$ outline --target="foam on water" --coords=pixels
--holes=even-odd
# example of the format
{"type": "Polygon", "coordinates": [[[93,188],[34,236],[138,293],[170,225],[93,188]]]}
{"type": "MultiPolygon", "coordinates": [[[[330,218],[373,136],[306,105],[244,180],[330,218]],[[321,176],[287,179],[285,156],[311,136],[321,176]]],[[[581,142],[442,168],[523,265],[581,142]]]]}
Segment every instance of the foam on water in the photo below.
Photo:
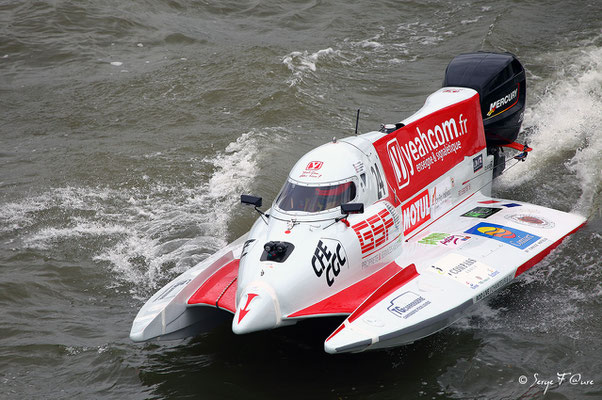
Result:
{"type": "MultiPolygon", "coordinates": [[[[361,38],[345,38],[341,40],[335,40],[330,47],[313,52],[307,50],[291,52],[282,58],[282,62],[291,71],[292,75],[286,82],[291,86],[295,86],[310,76],[316,76],[320,63],[337,62],[343,64],[348,71],[352,67],[361,64],[362,68],[368,68],[372,65],[386,64],[385,67],[395,64],[416,61],[420,54],[426,51],[424,47],[430,47],[438,44],[453,36],[456,14],[461,11],[461,7],[443,13],[445,21],[449,21],[449,25],[443,25],[421,20],[401,23],[395,26],[375,26],[376,32],[367,37],[361,38]]],[[[479,16],[473,20],[462,21],[463,24],[478,22],[483,16],[479,16]]]]}
{"type": "Polygon", "coordinates": [[[21,201],[5,203],[0,206],[0,233],[5,233],[12,232],[27,228],[39,222],[40,218],[39,212],[52,209],[60,210],[61,212],[74,211],[79,213],[84,212],[97,212],[103,202],[118,195],[117,191],[105,188],[97,188],[89,187],[85,188],[68,186],[53,189],[43,194],[21,200],[21,201]]]}
{"type": "MultiPolygon", "coordinates": [[[[550,82],[537,82],[538,86],[545,85],[542,96],[534,102],[532,96],[529,101],[534,104],[526,109],[524,125],[529,146],[534,148],[526,162],[506,171],[498,181],[503,187],[515,187],[531,180],[539,173],[553,164],[563,163],[568,174],[575,175],[582,193],[572,210],[588,216],[593,208],[599,209],[601,204],[595,204],[602,188],[602,137],[600,133],[602,126],[602,48],[586,48],[579,51],[575,57],[564,57],[570,59],[571,64],[562,67],[550,82]]],[[[558,62],[557,55],[549,55],[543,62],[558,62]]]]}
{"type": "Polygon", "coordinates": [[[54,227],[44,228],[24,240],[25,245],[29,247],[34,247],[42,250],[46,250],[52,247],[53,243],[57,241],[79,239],[86,237],[99,237],[106,236],[111,237],[125,235],[129,232],[128,228],[122,225],[112,224],[106,224],[95,222],[82,221],[71,227],[59,228],[54,227]]]}
{"type": "Polygon", "coordinates": [[[238,203],[239,194],[248,190],[255,177],[259,152],[259,142],[263,137],[261,132],[252,131],[242,135],[215,156],[202,160],[213,172],[211,176],[200,176],[198,185],[192,186],[176,182],[153,182],[147,186],[118,189],[103,187],[65,187],[53,189],[39,195],[0,205],[0,233],[5,239],[3,243],[41,251],[64,250],[77,243],[77,248],[90,252],[90,257],[96,262],[109,268],[116,276],[110,285],[117,286],[127,282],[136,297],[144,297],[166,280],[194,265],[226,244],[228,237],[228,225],[230,214],[238,203]]]}
{"type": "Polygon", "coordinates": [[[293,86],[302,81],[306,75],[316,71],[318,60],[331,59],[340,55],[340,51],[336,51],[331,47],[328,48],[319,50],[313,53],[309,53],[307,50],[302,52],[296,51],[290,53],[282,58],[282,63],[286,65],[293,75],[288,81],[289,85],[293,86]]]}
{"type": "MultiPolygon", "coordinates": [[[[262,134],[252,131],[242,135],[214,157],[204,160],[212,165],[215,170],[209,180],[193,188],[178,188],[184,200],[179,204],[172,197],[165,203],[160,202],[150,210],[151,216],[134,225],[134,231],[123,240],[95,257],[96,261],[108,261],[111,267],[121,278],[137,285],[142,285],[142,291],[135,289],[134,294],[145,293],[149,289],[154,289],[166,279],[184,271],[227,244],[229,218],[233,209],[238,203],[238,195],[248,190],[257,172],[258,142],[262,134]],[[192,234],[193,237],[181,237],[182,234],[192,234]],[[179,227],[183,232],[172,232],[179,227]]],[[[138,205],[138,199],[131,199],[134,208],[142,207],[140,214],[145,214],[147,203],[138,205]]]]}

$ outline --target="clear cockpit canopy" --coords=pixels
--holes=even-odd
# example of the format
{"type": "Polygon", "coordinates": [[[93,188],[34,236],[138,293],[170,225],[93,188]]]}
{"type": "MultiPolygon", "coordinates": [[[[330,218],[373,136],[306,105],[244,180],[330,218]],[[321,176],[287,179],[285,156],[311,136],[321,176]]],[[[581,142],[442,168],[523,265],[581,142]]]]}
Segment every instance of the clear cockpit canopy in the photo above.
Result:
{"type": "Polygon", "coordinates": [[[336,208],[345,203],[351,202],[356,198],[357,192],[356,182],[354,178],[347,179],[349,180],[315,185],[301,184],[288,179],[275,202],[276,207],[282,211],[288,213],[317,213],[331,211],[336,208]]]}

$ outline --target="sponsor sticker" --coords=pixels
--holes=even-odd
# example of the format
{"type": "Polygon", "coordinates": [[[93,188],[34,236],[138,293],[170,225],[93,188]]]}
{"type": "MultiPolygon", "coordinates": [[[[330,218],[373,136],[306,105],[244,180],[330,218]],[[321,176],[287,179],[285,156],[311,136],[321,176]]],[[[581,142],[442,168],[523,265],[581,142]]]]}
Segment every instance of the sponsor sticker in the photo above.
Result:
{"type": "Polygon", "coordinates": [[[457,247],[467,242],[471,237],[467,235],[454,235],[447,233],[437,232],[433,232],[419,240],[418,243],[433,246],[441,245],[447,247],[457,247]]]}
{"type": "Polygon", "coordinates": [[[301,173],[300,177],[303,178],[319,178],[323,175],[317,171],[322,168],[322,167],[324,163],[321,161],[310,161],[306,167],[306,169],[301,173]]]}
{"type": "Polygon", "coordinates": [[[495,224],[482,222],[465,231],[465,233],[472,234],[496,240],[520,249],[525,249],[540,239],[540,237],[517,229],[495,224]]]}
{"type": "Polygon", "coordinates": [[[428,190],[425,190],[416,197],[405,204],[402,208],[403,230],[404,235],[407,235],[421,225],[430,219],[430,200],[428,190]]]}
{"type": "Polygon", "coordinates": [[[437,261],[431,265],[431,270],[436,273],[455,280],[464,284],[472,289],[476,289],[501,273],[497,270],[475,259],[463,256],[459,254],[452,253],[437,261]]]}
{"type": "Polygon", "coordinates": [[[422,296],[410,291],[408,291],[394,298],[390,303],[387,309],[390,312],[394,315],[400,318],[407,319],[421,310],[431,304],[431,302],[422,296]]]}
{"type": "Polygon", "coordinates": [[[461,216],[465,217],[478,218],[482,218],[484,219],[489,217],[502,210],[501,208],[481,207],[476,207],[471,210],[461,215],[461,216]]]}
{"type": "Polygon", "coordinates": [[[492,293],[503,287],[510,282],[513,278],[513,274],[511,274],[504,277],[499,281],[493,284],[493,285],[486,289],[481,293],[474,297],[473,300],[475,303],[483,299],[488,296],[492,293]]]}
{"type": "Polygon", "coordinates": [[[323,166],[323,162],[321,161],[312,161],[307,165],[306,170],[319,170],[323,166]]]}
{"type": "Polygon", "coordinates": [[[464,187],[458,190],[458,196],[461,197],[466,194],[471,190],[471,184],[468,182],[469,183],[465,183],[464,187]]]}
{"type": "Polygon", "coordinates": [[[512,91],[494,102],[490,104],[490,108],[487,114],[487,117],[492,117],[500,114],[514,106],[518,102],[518,97],[519,85],[517,88],[512,91]],[[501,110],[500,109],[507,105],[507,104],[514,100],[515,100],[511,105],[501,110]]]}
{"type": "Polygon", "coordinates": [[[365,172],[365,170],[364,165],[362,161],[359,161],[355,163],[354,162],[353,166],[357,174],[359,174],[365,172]]]}
{"type": "Polygon", "coordinates": [[[352,228],[356,234],[360,243],[361,251],[364,258],[372,251],[380,248],[388,242],[392,227],[394,227],[395,223],[393,217],[387,208],[385,208],[376,214],[364,220],[353,225],[352,228]]]}
{"type": "Polygon", "coordinates": [[[417,242],[425,245],[442,245],[448,247],[457,247],[466,242],[470,239],[470,236],[445,233],[431,233],[417,242]]]}
{"type": "Polygon", "coordinates": [[[335,278],[339,275],[342,266],[346,265],[347,257],[346,252],[339,241],[331,239],[320,239],[314,251],[311,263],[314,271],[317,277],[321,277],[324,273],[328,286],[332,286],[335,278]]]}
{"type": "Polygon", "coordinates": [[[428,245],[436,245],[438,244],[440,240],[444,239],[450,235],[447,233],[432,233],[427,236],[421,239],[418,243],[428,245]]]}
{"type": "Polygon", "coordinates": [[[482,154],[479,154],[477,157],[473,158],[473,172],[476,172],[483,168],[483,158],[482,154]]]}
{"type": "Polygon", "coordinates": [[[449,247],[457,247],[466,242],[470,239],[470,236],[464,235],[458,235],[454,234],[448,236],[440,241],[439,243],[444,246],[449,247]]]}
{"type": "Polygon", "coordinates": [[[450,179],[445,179],[433,187],[431,194],[431,215],[435,217],[440,215],[451,207],[452,203],[451,199],[452,197],[453,181],[450,179]]]}
{"type": "Polygon", "coordinates": [[[545,238],[542,238],[536,242],[523,251],[527,252],[525,253],[530,253],[534,252],[537,253],[544,249],[540,248],[549,241],[545,238]]]}
{"type": "Polygon", "coordinates": [[[539,228],[548,229],[554,228],[555,223],[548,220],[540,216],[536,216],[527,214],[513,214],[505,216],[505,218],[519,224],[535,227],[539,228]]]}

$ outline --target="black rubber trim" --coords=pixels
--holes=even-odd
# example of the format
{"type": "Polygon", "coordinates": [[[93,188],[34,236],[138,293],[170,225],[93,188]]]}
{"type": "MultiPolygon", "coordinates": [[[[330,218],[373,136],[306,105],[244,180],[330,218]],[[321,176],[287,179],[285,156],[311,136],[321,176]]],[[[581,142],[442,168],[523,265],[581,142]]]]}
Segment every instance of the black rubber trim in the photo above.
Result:
{"type": "Polygon", "coordinates": [[[370,339],[367,339],[351,344],[336,348],[335,351],[338,352],[344,352],[349,350],[356,349],[359,351],[364,350],[364,349],[372,344],[372,340],[370,339]]]}

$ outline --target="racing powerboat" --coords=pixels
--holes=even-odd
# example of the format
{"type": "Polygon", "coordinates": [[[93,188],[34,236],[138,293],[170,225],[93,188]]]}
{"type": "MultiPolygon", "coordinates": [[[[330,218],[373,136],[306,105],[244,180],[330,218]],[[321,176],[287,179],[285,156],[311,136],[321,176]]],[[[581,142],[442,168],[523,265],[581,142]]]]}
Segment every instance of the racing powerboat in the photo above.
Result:
{"type": "Polygon", "coordinates": [[[135,318],[130,335],[133,341],[182,338],[212,329],[219,323],[231,317],[233,333],[241,334],[294,324],[303,319],[327,316],[347,317],[323,344],[328,353],[357,352],[409,344],[451,325],[476,303],[483,300],[541,261],[547,254],[586,222],[583,217],[531,204],[491,197],[492,180],[505,169],[505,147],[518,150],[517,161],[524,160],[531,149],[515,142],[522,124],[526,93],[524,68],[513,54],[479,52],[455,56],[446,69],[443,88],[430,95],[421,110],[397,124],[383,125],[380,130],[332,141],[309,152],[296,163],[270,209],[261,212],[262,198],[242,194],[241,203],[253,205],[260,215],[248,233],[174,279],[149,299],[135,318]]]}

